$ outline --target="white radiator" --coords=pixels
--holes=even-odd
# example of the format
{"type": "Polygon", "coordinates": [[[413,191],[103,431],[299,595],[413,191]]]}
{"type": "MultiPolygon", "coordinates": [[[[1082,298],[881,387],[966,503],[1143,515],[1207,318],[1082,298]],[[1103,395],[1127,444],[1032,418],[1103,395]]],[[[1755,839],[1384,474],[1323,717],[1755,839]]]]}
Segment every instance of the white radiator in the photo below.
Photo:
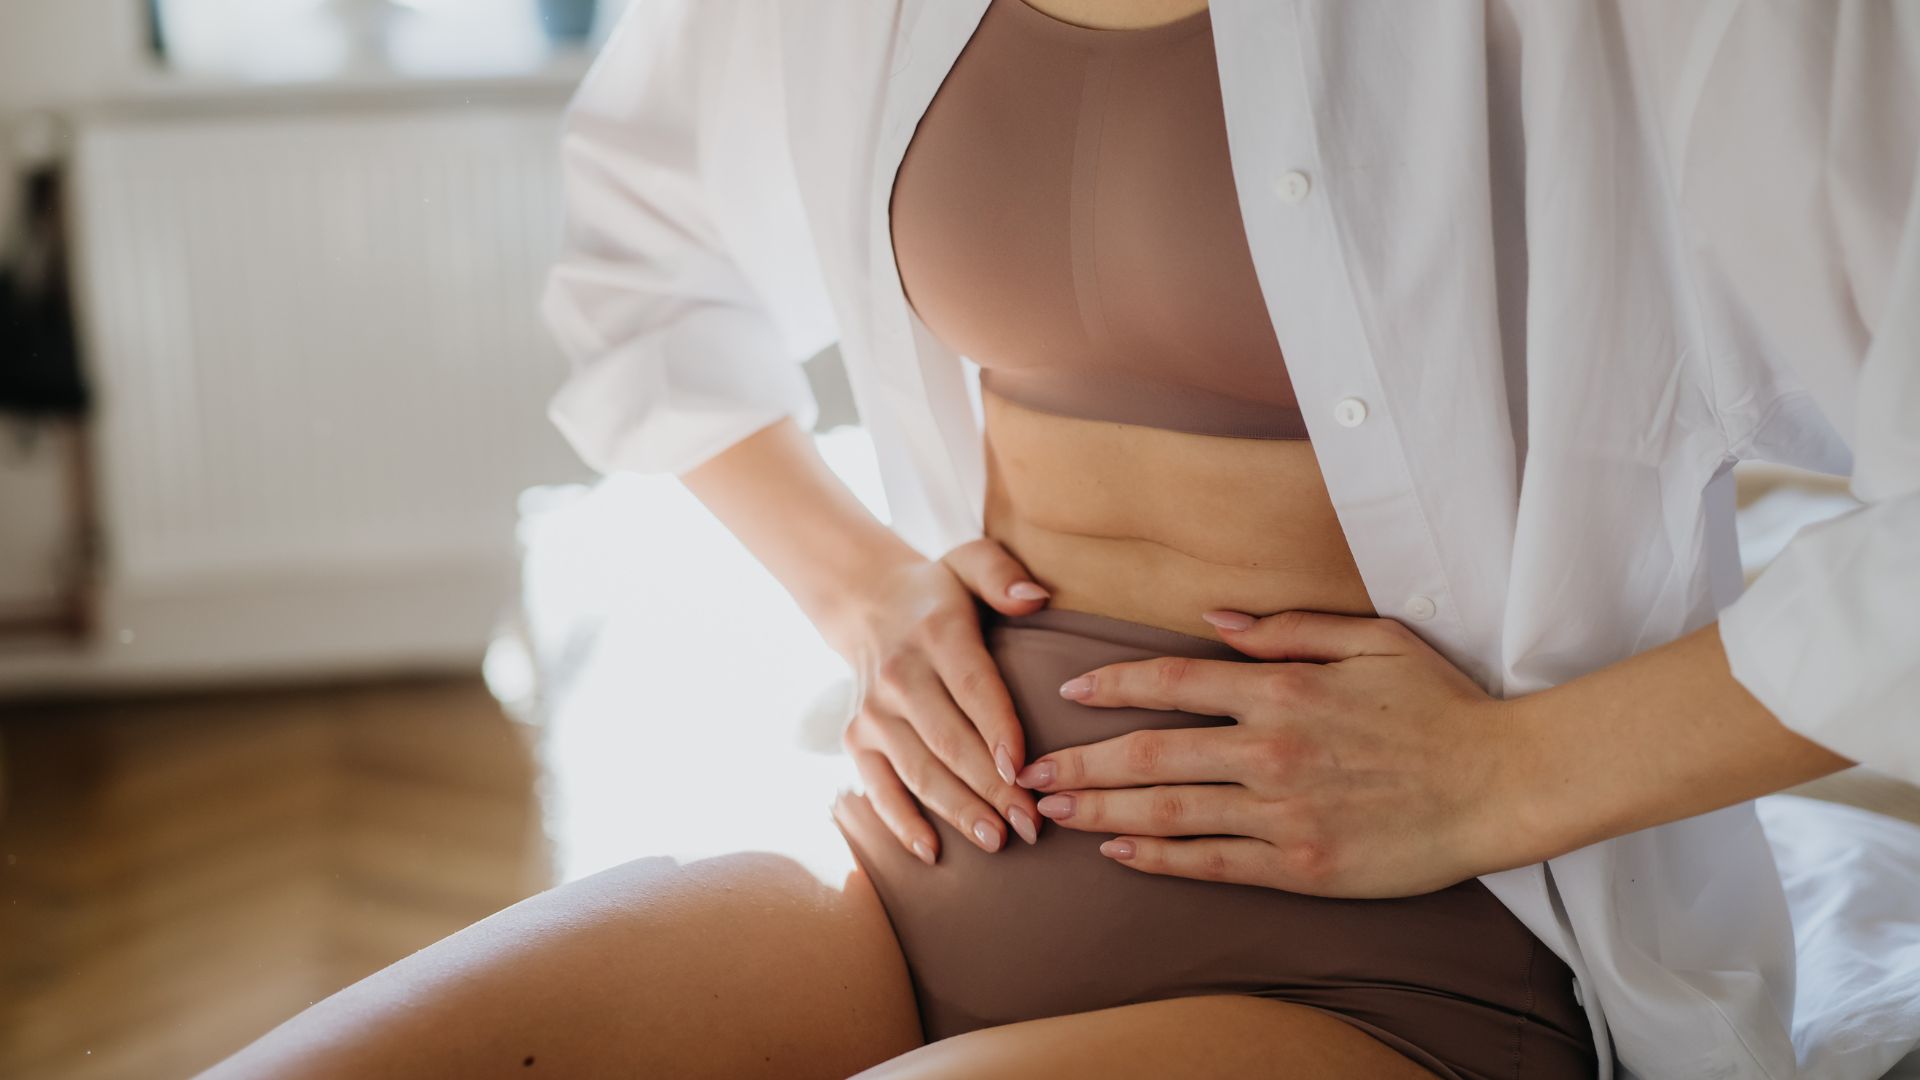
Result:
{"type": "Polygon", "coordinates": [[[580,477],[582,470],[544,418],[544,404],[565,370],[534,309],[543,271],[560,235],[556,105],[461,107],[433,107],[134,111],[80,122],[74,169],[83,321],[100,408],[94,423],[104,523],[106,608],[103,640],[85,657],[0,658],[0,684],[97,672],[156,677],[273,670],[278,673],[477,657],[495,610],[513,591],[515,496],[530,485],[580,477]]]}

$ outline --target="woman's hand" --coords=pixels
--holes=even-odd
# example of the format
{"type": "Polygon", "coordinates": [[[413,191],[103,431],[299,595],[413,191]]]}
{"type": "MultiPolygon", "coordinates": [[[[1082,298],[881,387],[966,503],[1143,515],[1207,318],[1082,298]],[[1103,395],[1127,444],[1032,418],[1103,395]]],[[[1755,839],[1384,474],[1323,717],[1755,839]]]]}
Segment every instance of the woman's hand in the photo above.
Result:
{"type": "Polygon", "coordinates": [[[1069,680],[1060,693],[1087,706],[1176,710],[1235,718],[1235,725],[1192,729],[1148,729],[1046,755],[1024,769],[1019,782],[1050,794],[1038,804],[1042,813],[1065,827],[1119,835],[1101,845],[1102,853],[1136,870],[1201,879],[1231,881],[1323,896],[1383,897],[1419,894],[1558,853],[1540,848],[1532,793],[1519,779],[1537,772],[1526,726],[1405,626],[1392,620],[1293,611],[1258,620],[1232,611],[1207,613],[1227,643],[1266,664],[1163,657],[1109,665],[1069,680]]]}
{"type": "Polygon", "coordinates": [[[997,667],[986,649],[974,598],[1005,614],[1027,614],[1044,606],[1048,595],[1000,544],[984,537],[955,548],[937,561],[909,561],[877,574],[863,597],[833,627],[822,627],[830,643],[855,669],[861,705],[842,736],[877,814],[904,846],[931,865],[938,855],[939,836],[920,812],[916,799],[990,853],[1006,841],[1002,818],[1030,845],[1037,839],[1035,795],[1013,783],[1025,754],[1023,732],[997,667]]]}

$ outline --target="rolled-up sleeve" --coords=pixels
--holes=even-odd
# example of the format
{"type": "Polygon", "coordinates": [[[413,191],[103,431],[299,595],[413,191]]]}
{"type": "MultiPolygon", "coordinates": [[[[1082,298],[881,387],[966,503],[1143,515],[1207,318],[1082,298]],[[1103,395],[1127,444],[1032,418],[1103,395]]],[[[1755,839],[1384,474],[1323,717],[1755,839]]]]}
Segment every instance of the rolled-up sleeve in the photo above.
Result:
{"type": "Polygon", "coordinates": [[[1739,6],[1702,85],[1689,145],[1687,207],[1716,266],[1787,371],[1784,394],[1810,396],[1853,452],[1852,491],[1863,507],[1804,529],[1741,597],[1721,612],[1720,631],[1733,675],[1787,726],[1844,756],[1920,783],[1920,24],[1920,12],[1902,5],[1859,3],[1800,5],[1768,3],[1739,6]]]}
{"type": "MultiPolygon", "coordinates": [[[[768,107],[780,73],[755,63],[768,31],[734,0],[635,0],[571,102],[562,125],[561,166],[566,204],[565,237],[542,296],[541,313],[570,363],[570,375],[550,402],[548,415],[586,462],[598,470],[681,474],[755,431],[788,415],[809,429],[818,413],[799,361],[825,343],[812,328],[797,330],[763,294],[765,275],[749,274],[738,240],[762,207],[735,206],[779,182],[784,141],[778,108],[768,107]],[[759,170],[713,182],[715,170],[742,168],[742,148],[763,150],[759,170]]],[[[757,201],[776,203],[782,190],[757,201]]]]}

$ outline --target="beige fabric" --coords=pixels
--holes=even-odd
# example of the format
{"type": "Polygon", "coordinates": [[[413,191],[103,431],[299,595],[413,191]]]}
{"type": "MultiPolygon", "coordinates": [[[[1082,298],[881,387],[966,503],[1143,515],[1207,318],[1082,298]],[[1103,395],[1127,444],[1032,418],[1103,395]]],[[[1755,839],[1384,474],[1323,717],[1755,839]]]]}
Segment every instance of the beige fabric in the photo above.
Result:
{"type": "Polygon", "coordinates": [[[1101,30],[1057,20],[1019,0],[993,0],[928,107],[904,155],[890,203],[891,234],[904,291],[922,321],[944,344],[981,365],[980,386],[1030,409],[1089,419],[1235,438],[1306,439],[1307,431],[1257,277],[1236,192],[1208,10],[1141,30],[1101,30]]]}

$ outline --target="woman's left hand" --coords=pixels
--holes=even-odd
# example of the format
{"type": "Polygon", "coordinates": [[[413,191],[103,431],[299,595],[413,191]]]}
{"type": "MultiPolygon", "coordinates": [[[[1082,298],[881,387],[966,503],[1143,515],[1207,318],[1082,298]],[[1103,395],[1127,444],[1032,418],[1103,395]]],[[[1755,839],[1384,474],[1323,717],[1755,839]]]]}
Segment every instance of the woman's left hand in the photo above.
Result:
{"type": "Polygon", "coordinates": [[[1232,612],[1207,613],[1229,645],[1267,664],[1165,657],[1103,666],[1063,685],[1062,695],[1094,707],[1126,706],[1232,717],[1235,725],[1190,729],[1147,729],[1045,755],[1021,770],[1019,783],[1049,793],[1039,811],[1066,828],[1119,834],[1100,849],[1121,864],[1145,872],[1244,883],[1321,896],[1392,897],[1430,892],[1481,874],[1533,862],[1551,853],[1533,849],[1533,814],[1522,797],[1529,747],[1509,711],[1402,624],[1392,620],[1292,611],[1258,619],[1232,612]]]}

